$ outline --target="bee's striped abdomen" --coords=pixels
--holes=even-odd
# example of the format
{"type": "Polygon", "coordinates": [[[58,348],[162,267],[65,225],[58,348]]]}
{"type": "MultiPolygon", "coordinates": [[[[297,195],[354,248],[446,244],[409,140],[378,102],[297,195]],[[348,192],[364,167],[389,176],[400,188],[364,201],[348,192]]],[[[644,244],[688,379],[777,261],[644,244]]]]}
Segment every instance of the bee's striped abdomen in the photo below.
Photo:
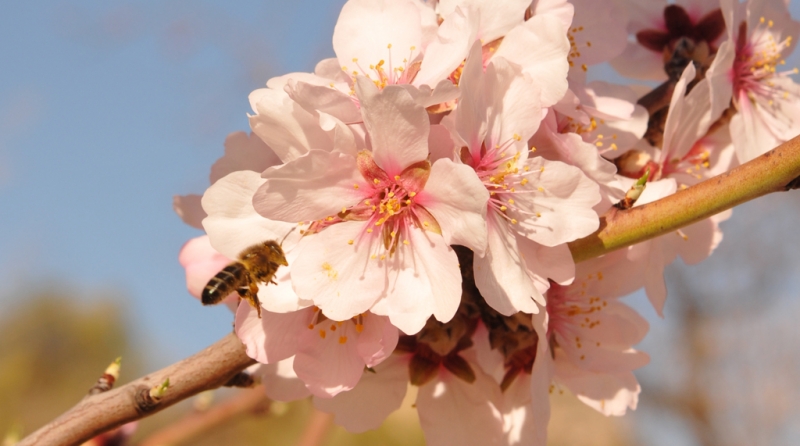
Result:
{"type": "Polygon", "coordinates": [[[242,284],[247,274],[245,266],[237,261],[228,265],[210,280],[203,290],[201,300],[204,305],[216,304],[232,292],[236,291],[242,284]]]}

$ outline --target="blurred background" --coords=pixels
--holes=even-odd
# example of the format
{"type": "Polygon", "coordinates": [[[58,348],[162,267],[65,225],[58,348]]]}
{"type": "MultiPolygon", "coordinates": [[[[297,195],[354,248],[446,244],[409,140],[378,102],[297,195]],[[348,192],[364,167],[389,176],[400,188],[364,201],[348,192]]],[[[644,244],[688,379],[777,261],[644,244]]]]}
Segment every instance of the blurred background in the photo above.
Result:
{"type": "MultiPolygon", "coordinates": [[[[261,1],[93,1],[53,1],[6,2],[0,8],[0,289],[0,436],[31,433],[79,400],[114,358],[123,356],[121,383],[167,365],[210,345],[230,331],[232,316],[225,307],[203,307],[187,293],[177,254],[183,243],[201,232],[183,224],[172,210],[172,195],[204,192],[211,164],[220,156],[226,134],[247,128],[248,92],[263,86],[269,77],[292,71],[311,71],[318,60],[333,56],[330,37],[343,0],[261,1]]],[[[676,264],[668,269],[669,294],[664,320],[657,317],[641,294],[625,299],[651,322],[651,332],[639,347],[651,355],[651,364],[636,372],[643,388],[638,410],[621,419],[606,419],[568,395],[555,396],[549,443],[556,445],[791,445],[800,442],[800,242],[796,233],[800,204],[796,192],[763,198],[735,209],[733,217],[722,225],[726,238],[712,258],[694,268],[676,264]]],[[[239,408],[234,422],[191,439],[187,444],[293,444],[313,417],[309,403],[272,404],[228,390],[201,396],[140,422],[135,439],[143,440],[183,419],[225,404],[239,408]]],[[[410,398],[379,431],[355,436],[334,428],[324,445],[423,444],[410,398]]],[[[591,77],[617,80],[608,68],[591,67],[591,77]]],[[[791,4],[793,16],[800,17],[800,4],[791,4]]],[[[798,54],[786,61],[798,67],[798,54]]]]}

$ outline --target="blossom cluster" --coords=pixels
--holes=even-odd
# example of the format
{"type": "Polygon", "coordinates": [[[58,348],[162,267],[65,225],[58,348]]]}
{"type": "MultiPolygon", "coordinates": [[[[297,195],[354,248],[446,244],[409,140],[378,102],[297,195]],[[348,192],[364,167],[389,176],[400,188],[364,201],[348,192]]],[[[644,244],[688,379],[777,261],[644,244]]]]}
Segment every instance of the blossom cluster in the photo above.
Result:
{"type": "Polygon", "coordinates": [[[235,312],[235,331],[259,366],[256,371],[272,399],[291,400],[313,396],[315,405],[354,433],[375,428],[401,404],[409,383],[418,387],[416,406],[428,444],[545,444],[550,393],[566,389],[600,413],[617,416],[636,408],[640,387],[632,371],[648,363],[648,355],[633,348],[648,332],[648,322],[618,298],[642,287],[659,315],[667,298],[662,270],[679,256],[689,265],[707,258],[722,239],[721,214],[666,235],[575,265],[567,244],[597,231],[600,217],[619,205],[637,179],[648,183],[634,205],[652,202],[744,163],[800,132],[799,88],[783,65],[800,25],[789,17],[785,0],[533,0],[348,0],[341,12],[332,37],[336,57],[319,61],[313,73],[292,73],[272,79],[250,95],[252,133],[234,133],[225,142],[225,154],[211,167],[210,186],[202,196],[175,197],[175,210],[189,224],[205,230],[207,235],[188,241],[180,255],[190,293],[199,297],[206,282],[248,247],[266,240],[280,240],[289,265],[278,270],[271,284],[259,284],[260,312],[233,293],[226,301],[235,312]],[[606,62],[627,77],[663,83],[651,89],[588,80],[588,70],[606,62]]]}

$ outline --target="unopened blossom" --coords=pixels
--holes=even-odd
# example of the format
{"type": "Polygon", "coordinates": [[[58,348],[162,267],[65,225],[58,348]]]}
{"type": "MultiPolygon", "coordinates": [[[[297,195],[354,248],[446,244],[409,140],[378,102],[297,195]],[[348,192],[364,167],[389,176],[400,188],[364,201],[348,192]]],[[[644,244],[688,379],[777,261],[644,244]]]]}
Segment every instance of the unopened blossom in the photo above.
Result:
{"type": "Polygon", "coordinates": [[[789,76],[797,73],[797,68],[785,68],[785,60],[793,50],[800,28],[800,22],[791,19],[786,2],[779,0],[751,0],[743,5],[730,1],[723,2],[729,24],[729,37],[736,47],[736,53],[730,77],[733,89],[733,102],[738,112],[731,120],[730,131],[739,161],[744,163],[770,150],[779,144],[796,136],[800,131],[800,86],[789,76]]]}
{"type": "Polygon", "coordinates": [[[460,296],[460,276],[455,255],[448,245],[454,243],[465,245],[482,252],[485,248],[485,209],[488,193],[469,168],[443,158],[432,164],[427,160],[429,128],[427,113],[403,87],[387,86],[380,90],[367,78],[359,77],[357,91],[371,147],[354,157],[343,153],[313,150],[298,159],[265,172],[266,181],[253,199],[257,211],[269,219],[303,223],[303,236],[297,248],[297,259],[290,263],[293,287],[299,298],[311,301],[333,320],[347,320],[368,310],[389,317],[392,323],[407,333],[416,333],[432,313],[439,320],[449,320],[455,312],[460,296]]]}
{"type": "Polygon", "coordinates": [[[461,162],[473,168],[489,194],[486,220],[489,233],[488,250],[475,261],[476,284],[491,306],[506,315],[520,311],[537,312],[535,301],[543,302],[541,294],[548,287],[548,277],[565,283],[572,278],[573,263],[564,243],[591,233],[599,226],[597,216],[592,208],[599,200],[597,185],[583,175],[579,169],[560,162],[546,160],[528,151],[526,143],[537,129],[542,116],[541,105],[530,98],[538,98],[539,85],[516,65],[498,55],[491,59],[484,72],[479,49],[476,44],[467,62],[460,82],[464,92],[449,124],[462,149],[457,155],[461,162]]]}

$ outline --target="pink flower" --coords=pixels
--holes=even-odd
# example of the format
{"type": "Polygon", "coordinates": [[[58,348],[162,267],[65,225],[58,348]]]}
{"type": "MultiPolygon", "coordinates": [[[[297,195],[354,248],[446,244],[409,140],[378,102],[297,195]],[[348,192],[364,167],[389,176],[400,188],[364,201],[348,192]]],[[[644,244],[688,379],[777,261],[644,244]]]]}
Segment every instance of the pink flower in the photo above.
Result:
{"type": "Polygon", "coordinates": [[[592,208],[599,200],[597,186],[576,168],[557,161],[549,161],[529,153],[526,142],[537,129],[542,116],[542,108],[533,98],[539,97],[539,86],[518,67],[498,55],[492,58],[484,73],[479,46],[475,45],[467,62],[461,79],[462,97],[451,121],[446,121],[463,148],[458,155],[461,161],[473,168],[490,194],[486,218],[489,235],[489,248],[484,257],[479,251],[475,260],[476,285],[492,307],[506,315],[520,311],[537,312],[536,300],[543,304],[541,293],[547,289],[549,276],[565,283],[571,279],[573,264],[565,243],[593,232],[599,226],[597,215],[592,208]]]}
{"type": "Polygon", "coordinates": [[[485,249],[485,204],[489,194],[469,168],[444,159],[431,164],[427,161],[429,125],[427,113],[402,86],[387,86],[381,91],[368,79],[359,77],[357,91],[372,150],[360,152],[357,157],[341,153],[315,150],[285,165],[267,170],[263,175],[267,180],[253,199],[257,211],[269,219],[310,222],[297,248],[297,259],[290,263],[293,286],[300,299],[312,301],[332,320],[347,320],[368,310],[389,317],[392,323],[407,333],[417,332],[432,313],[439,320],[448,321],[456,311],[460,297],[460,276],[455,255],[447,244],[463,244],[481,252],[485,249]]]}
{"type": "MultiPolygon", "coordinates": [[[[447,365],[434,364],[427,379],[419,388],[415,405],[428,445],[490,445],[513,444],[506,441],[506,428],[502,412],[502,397],[498,383],[481,369],[477,360],[475,347],[458,350],[462,370],[468,367],[471,371],[470,377],[450,371],[447,365]]],[[[429,357],[413,351],[413,343],[405,346],[381,364],[374,368],[374,372],[368,371],[354,389],[330,399],[315,398],[315,405],[321,410],[336,414],[336,422],[353,432],[361,432],[378,427],[389,414],[398,408],[406,392],[410,370],[419,370],[413,364],[429,357]]]]}
{"type": "Polygon", "coordinates": [[[739,162],[746,162],[770,150],[779,144],[790,139],[800,133],[800,87],[789,76],[797,73],[797,68],[786,70],[781,67],[793,49],[792,43],[800,30],[800,23],[791,19],[786,2],[779,0],[751,0],[746,3],[746,17],[741,17],[739,3],[723,2],[729,24],[731,41],[736,43],[736,55],[731,74],[733,85],[733,101],[738,113],[731,119],[730,132],[739,162]]]}
{"type": "Polygon", "coordinates": [[[547,293],[547,339],[552,351],[540,359],[553,361],[553,380],[556,386],[564,385],[583,402],[606,415],[622,416],[628,407],[635,410],[640,387],[631,371],[648,363],[650,358],[644,353],[634,350],[632,346],[640,342],[648,331],[648,323],[633,310],[615,299],[633,290],[629,274],[636,274],[635,269],[626,268],[625,262],[619,262],[620,253],[578,264],[575,282],[567,287],[553,284],[547,293]]]}
{"type": "Polygon", "coordinates": [[[386,317],[365,313],[346,321],[334,321],[327,319],[317,308],[312,307],[288,313],[262,312],[262,317],[258,319],[257,312],[246,302],[241,302],[236,315],[235,331],[247,348],[247,355],[264,364],[271,364],[293,357],[293,370],[313,395],[328,398],[355,387],[362,375],[364,367],[373,367],[389,356],[397,343],[399,331],[388,322],[386,317]]]}

